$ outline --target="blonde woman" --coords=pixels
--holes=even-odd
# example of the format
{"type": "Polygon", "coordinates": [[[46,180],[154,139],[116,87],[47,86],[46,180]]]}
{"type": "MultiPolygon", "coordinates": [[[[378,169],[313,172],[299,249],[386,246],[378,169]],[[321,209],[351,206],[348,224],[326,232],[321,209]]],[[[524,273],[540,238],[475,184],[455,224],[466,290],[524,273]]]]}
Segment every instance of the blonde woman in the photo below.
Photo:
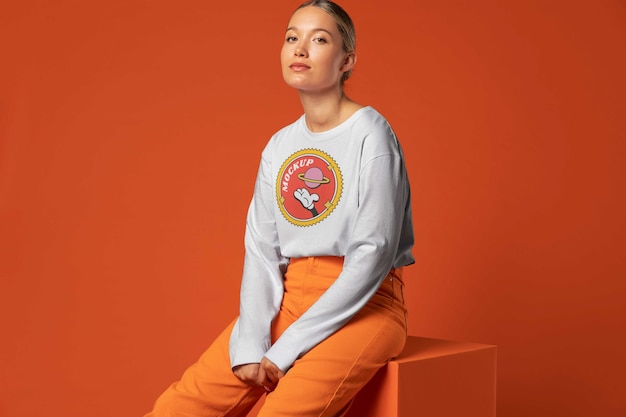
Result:
{"type": "Polygon", "coordinates": [[[360,105],[346,96],[343,86],[357,62],[353,21],[339,5],[325,0],[304,2],[293,14],[287,26],[280,58],[285,82],[297,91],[305,114],[273,135],[263,152],[246,226],[245,258],[240,301],[240,316],[221,334],[195,364],[159,397],[152,412],[145,417],[186,416],[190,417],[245,416],[262,395],[267,395],[259,417],[343,416],[357,393],[383,365],[402,351],[406,338],[406,310],[403,298],[402,268],[414,262],[412,254],[413,236],[409,187],[402,151],[396,137],[386,120],[372,107],[360,105]]]}

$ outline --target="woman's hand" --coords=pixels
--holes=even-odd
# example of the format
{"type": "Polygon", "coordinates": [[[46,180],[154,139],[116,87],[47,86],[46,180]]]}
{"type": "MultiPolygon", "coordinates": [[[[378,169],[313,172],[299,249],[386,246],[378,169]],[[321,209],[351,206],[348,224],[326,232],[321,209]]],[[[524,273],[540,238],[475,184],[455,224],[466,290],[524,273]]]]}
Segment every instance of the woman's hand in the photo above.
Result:
{"type": "Polygon", "coordinates": [[[256,363],[247,364],[239,365],[233,368],[233,372],[238,379],[247,384],[253,386],[261,386],[258,381],[259,370],[260,364],[256,363]]]}
{"type": "Polygon", "coordinates": [[[279,381],[285,374],[271,361],[264,357],[261,362],[258,369],[258,373],[257,380],[258,384],[264,387],[267,392],[273,391],[276,387],[279,381]]]}

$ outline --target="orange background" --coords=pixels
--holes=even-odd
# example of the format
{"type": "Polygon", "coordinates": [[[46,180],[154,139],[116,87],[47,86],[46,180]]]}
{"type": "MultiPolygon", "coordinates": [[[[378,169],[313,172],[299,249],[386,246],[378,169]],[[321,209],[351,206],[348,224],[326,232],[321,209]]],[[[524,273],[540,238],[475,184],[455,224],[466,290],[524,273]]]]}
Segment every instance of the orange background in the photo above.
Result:
{"type": "MultiPolygon", "coordinates": [[[[0,417],[139,416],[149,409],[156,396],[188,366],[237,312],[244,220],[262,147],[274,131],[295,119],[302,112],[296,93],[283,85],[278,63],[284,28],[297,1],[122,1],[4,1],[0,7],[0,417]]],[[[342,2],[357,24],[360,58],[347,92],[356,100],[374,106],[391,121],[404,146],[413,189],[417,264],[407,271],[411,334],[498,345],[498,416],[622,416],[626,410],[624,342],[626,325],[625,144],[626,4],[622,1],[380,1],[346,0],[342,2]]]]}

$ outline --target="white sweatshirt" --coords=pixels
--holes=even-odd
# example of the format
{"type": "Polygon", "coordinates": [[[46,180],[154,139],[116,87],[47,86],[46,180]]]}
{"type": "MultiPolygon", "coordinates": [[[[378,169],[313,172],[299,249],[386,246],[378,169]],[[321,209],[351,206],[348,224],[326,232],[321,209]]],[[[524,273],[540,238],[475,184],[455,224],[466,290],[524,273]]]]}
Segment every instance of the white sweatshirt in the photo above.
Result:
{"type": "Polygon", "coordinates": [[[260,362],[264,355],[286,373],[295,360],[340,328],[362,308],[374,294],[390,269],[412,264],[413,232],[409,185],[401,148],[393,131],[385,119],[371,107],[363,107],[339,126],[320,133],[311,132],[306,125],[304,116],[277,132],[270,140],[263,152],[252,200],[248,213],[245,237],[245,258],[240,300],[240,316],[231,335],[230,344],[231,366],[260,362]],[[344,267],[338,278],[322,296],[271,345],[271,322],[279,310],[283,294],[283,276],[290,259],[311,256],[344,256],[344,267]]]}

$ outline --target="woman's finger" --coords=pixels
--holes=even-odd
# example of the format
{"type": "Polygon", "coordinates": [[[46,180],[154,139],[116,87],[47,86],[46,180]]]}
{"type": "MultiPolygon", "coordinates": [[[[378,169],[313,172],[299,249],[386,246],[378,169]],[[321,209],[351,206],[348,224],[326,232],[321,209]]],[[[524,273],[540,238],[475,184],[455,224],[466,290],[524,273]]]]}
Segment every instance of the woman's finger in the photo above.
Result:
{"type": "Polygon", "coordinates": [[[260,368],[260,364],[244,364],[246,365],[241,365],[234,368],[233,372],[238,379],[245,383],[249,385],[259,385],[257,381],[260,368]]]}

